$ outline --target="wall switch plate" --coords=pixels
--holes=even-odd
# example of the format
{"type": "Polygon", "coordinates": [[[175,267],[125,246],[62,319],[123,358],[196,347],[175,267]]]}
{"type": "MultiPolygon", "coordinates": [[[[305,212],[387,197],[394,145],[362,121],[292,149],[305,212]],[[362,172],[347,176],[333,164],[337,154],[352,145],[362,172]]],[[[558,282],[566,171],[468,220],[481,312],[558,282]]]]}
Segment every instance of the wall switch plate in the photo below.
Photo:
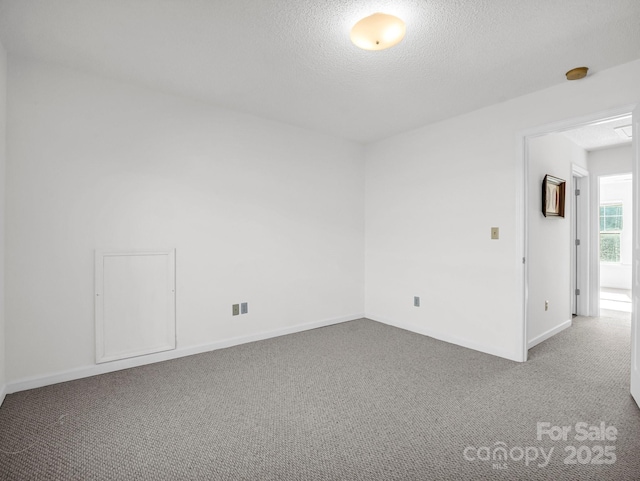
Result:
{"type": "Polygon", "coordinates": [[[420,297],[416,296],[414,296],[414,307],[420,307],[420,297]]]}
{"type": "Polygon", "coordinates": [[[243,314],[247,314],[248,312],[248,304],[249,303],[245,302],[240,304],[241,308],[240,313],[243,314]]]}
{"type": "Polygon", "coordinates": [[[545,302],[545,311],[548,311],[549,306],[549,302],[547,299],[545,302]]]}
{"type": "Polygon", "coordinates": [[[492,240],[496,240],[499,239],[499,227],[491,227],[491,238],[492,240]]]}
{"type": "Polygon", "coordinates": [[[232,315],[234,316],[239,315],[239,304],[233,304],[232,307],[232,315]]]}

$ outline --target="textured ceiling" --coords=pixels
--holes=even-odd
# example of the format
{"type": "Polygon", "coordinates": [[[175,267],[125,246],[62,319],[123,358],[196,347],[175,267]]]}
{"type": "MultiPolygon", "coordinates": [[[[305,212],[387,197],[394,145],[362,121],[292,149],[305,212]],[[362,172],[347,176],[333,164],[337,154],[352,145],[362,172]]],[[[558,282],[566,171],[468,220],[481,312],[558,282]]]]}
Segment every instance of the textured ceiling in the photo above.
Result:
{"type": "MultiPolygon", "coordinates": [[[[631,126],[632,120],[630,116],[619,118],[596,123],[579,128],[561,132],[561,134],[587,151],[592,151],[619,145],[632,143],[632,139],[617,131],[615,127],[620,127],[631,126]]],[[[631,131],[630,127],[627,131],[631,131]]]]}
{"type": "Polygon", "coordinates": [[[365,143],[563,82],[565,71],[577,66],[588,65],[593,76],[603,69],[640,58],[640,0],[627,0],[267,0],[0,0],[0,38],[11,55],[37,59],[136,83],[365,143]],[[363,51],[350,44],[349,29],[360,18],[380,10],[405,19],[408,34],[398,46],[379,52],[363,51]]]}

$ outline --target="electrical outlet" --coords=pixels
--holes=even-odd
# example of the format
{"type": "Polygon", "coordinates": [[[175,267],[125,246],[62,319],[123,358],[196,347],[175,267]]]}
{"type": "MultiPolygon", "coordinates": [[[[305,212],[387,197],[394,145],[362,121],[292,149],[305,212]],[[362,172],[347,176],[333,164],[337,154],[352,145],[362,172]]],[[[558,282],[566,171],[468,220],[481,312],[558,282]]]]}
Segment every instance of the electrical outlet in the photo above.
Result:
{"type": "Polygon", "coordinates": [[[242,304],[241,302],[241,309],[240,313],[243,314],[247,314],[248,312],[248,304],[247,302],[243,302],[242,304]]]}
{"type": "Polygon", "coordinates": [[[239,306],[239,304],[233,304],[232,307],[232,315],[234,316],[239,315],[240,311],[239,306]]]}
{"type": "Polygon", "coordinates": [[[496,240],[499,239],[499,227],[491,227],[491,238],[492,240],[496,240]]]}
{"type": "Polygon", "coordinates": [[[549,302],[547,299],[545,302],[545,311],[548,311],[549,306],[549,302]]]}
{"type": "Polygon", "coordinates": [[[414,296],[414,307],[420,307],[420,297],[416,296],[414,296]]]}

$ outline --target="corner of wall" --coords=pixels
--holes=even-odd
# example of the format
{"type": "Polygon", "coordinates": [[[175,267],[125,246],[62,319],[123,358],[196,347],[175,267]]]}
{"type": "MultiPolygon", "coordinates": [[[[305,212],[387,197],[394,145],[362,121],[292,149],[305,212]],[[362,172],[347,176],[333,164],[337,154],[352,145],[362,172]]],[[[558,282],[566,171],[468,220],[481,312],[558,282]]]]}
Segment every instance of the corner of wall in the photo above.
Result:
{"type": "Polygon", "coordinates": [[[528,181],[529,185],[528,252],[529,258],[533,260],[528,267],[527,343],[528,349],[556,334],[571,325],[571,299],[569,293],[571,289],[571,266],[565,259],[570,259],[571,253],[570,249],[572,213],[570,206],[570,196],[566,197],[565,215],[561,217],[545,217],[540,210],[542,180],[547,173],[566,180],[568,187],[572,183],[572,162],[586,166],[586,156],[582,150],[568,139],[557,134],[549,134],[531,139],[529,146],[528,181]]]}

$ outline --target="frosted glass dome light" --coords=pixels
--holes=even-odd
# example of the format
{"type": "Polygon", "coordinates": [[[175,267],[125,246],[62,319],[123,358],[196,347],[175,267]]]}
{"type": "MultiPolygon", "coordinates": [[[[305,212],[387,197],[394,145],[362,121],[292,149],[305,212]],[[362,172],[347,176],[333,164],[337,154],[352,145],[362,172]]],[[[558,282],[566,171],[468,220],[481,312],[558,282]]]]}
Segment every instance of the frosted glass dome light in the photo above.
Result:
{"type": "Polygon", "coordinates": [[[352,42],[360,48],[367,50],[383,50],[391,47],[397,44],[404,38],[406,31],[405,23],[400,19],[392,15],[381,13],[374,13],[374,14],[364,18],[359,21],[352,27],[350,37],[352,42]]]}

